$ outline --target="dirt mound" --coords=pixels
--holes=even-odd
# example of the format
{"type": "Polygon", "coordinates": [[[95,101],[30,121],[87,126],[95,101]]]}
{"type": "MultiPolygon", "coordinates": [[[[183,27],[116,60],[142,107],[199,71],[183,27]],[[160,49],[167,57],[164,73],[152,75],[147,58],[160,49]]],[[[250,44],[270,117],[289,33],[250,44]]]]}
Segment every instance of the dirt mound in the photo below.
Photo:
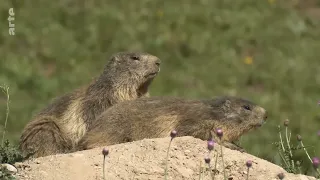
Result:
{"type": "MultiPolygon", "coordinates": [[[[149,139],[145,139],[140,141],[109,146],[109,154],[106,160],[106,179],[110,180],[121,179],[125,180],[130,179],[149,180],[164,179],[164,171],[166,154],[170,138],[149,139]]],[[[68,154],[64,154],[44,157],[31,160],[15,164],[18,169],[17,177],[22,180],[91,180],[102,179],[102,167],[103,163],[102,148],[95,149],[68,154]]],[[[206,141],[202,141],[192,137],[180,137],[174,139],[171,145],[168,164],[168,179],[174,180],[181,179],[187,180],[195,179],[199,179],[200,160],[202,162],[202,166],[206,167],[203,159],[208,154],[206,141]]],[[[247,169],[245,165],[247,160],[252,160],[253,164],[249,174],[249,180],[266,180],[277,179],[277,174],[281,172],[285,173],[285,179],[291,180],[316,179],[311,177],[286,173],[284,169],[276,165],[248,154],[223,148],[226,171],[229,180],[245,180],[247,169]]],[[[221,156],[218,160],[216,180],[223,179],[221,156]]],[[[210,179],[209,170],[203,174],[202,179],[210,179]]],[[[214,166],[214,157],[211,158],[211,166],[214,166]]],[[[215,145],[215,149],[220,149],[219,145],[215,145]]],[[[216,153],[210,153],[215,156],[216,153]]]]}

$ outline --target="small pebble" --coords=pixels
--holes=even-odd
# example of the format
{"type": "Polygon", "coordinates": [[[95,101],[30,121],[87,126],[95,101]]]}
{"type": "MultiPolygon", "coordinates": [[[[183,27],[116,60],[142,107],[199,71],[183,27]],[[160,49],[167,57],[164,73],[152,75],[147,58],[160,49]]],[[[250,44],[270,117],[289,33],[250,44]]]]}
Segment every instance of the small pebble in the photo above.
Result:
{"type": "Polygon", "coordinates": [[[190,153],[192,151],[188,150],[183,151],[186,153],[190,153]]]}
{"type": "Polygon", "coordinates": [[[85,155],[78,153],[74,154],[69,154],[70,157],[83,157],[85,155]]]}
{"type": "Polygon", "coordinates": [[[189,150],[185,150],[184,153],[185,157],[186,155],[188,159],[189,158],[188,155],[192,152],[189,150]]]}
{"type": "Polygon", "coordinates": [[[17,171],[16,167],[13,166],[13,165],[5,163],[6,164],[2,164],[2,166],[5,166],[9,172],[10,171],[12,173],[16,173],[17,171]]]}

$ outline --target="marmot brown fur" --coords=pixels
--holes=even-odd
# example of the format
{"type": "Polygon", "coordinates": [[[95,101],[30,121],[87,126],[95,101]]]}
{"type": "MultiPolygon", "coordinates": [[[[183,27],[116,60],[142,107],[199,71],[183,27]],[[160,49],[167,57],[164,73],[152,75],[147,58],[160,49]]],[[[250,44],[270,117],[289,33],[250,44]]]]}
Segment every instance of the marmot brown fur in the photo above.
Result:
{"type": "Polygon", "coordinates": [[[171,130],[176,130],[179,136],[192,136],[204,140],[213,139],[218,140],[214,133],[216,128],[222,128],[224,134],[222,144],[226,147],[237,150],[245,151],[240,147],[233,143],[242,135],[250,130],[260,126],[266,121],[267,113],[265,109],[247,100],[241,98],[230,96],[225,96],[207,100],[196,100],[168,97],[161,97],[141,98],[133,101],[120,103],[103,112],[92,125],[85,136],[79,141],[78,150],[84,150],[104,146],[139,140],[146,138],[154,138],[169,137],[171,130]]]}
{"type": "Polygon", "coordinates": [[[94,119],[106,109],[119,102],[136,99],[144,96],[149,97],[148,89],[149,85],[156,76],[160,70],[160,58],[147,53],[121,52],[112,55],[109,61],[105,67],[101,75],[87,86],[78,89],[70,93],[64,95],[54,100],[51,104],[36,115],[25,127],[21,135],[19,147],[23,154],[29,154],[29,157],[38,157],[67,152],[75,146],[85,133],[88,128],[93,122],[94,119]]]}

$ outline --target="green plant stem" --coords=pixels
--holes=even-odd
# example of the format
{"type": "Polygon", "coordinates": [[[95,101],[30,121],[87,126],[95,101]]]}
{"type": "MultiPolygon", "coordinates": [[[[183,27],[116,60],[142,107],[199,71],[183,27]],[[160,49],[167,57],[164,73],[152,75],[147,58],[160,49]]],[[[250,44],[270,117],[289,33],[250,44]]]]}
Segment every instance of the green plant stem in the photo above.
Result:
{"type": "Polygon", "coordinates": [[[172,137],[169,143],[169,145],[167,151],[166,160],[165,173],[165,180],[167,180],[167,173],[168,163],[169,151],[171,144],[173,138],[172,137]]]}
{"type": "Polygon", "coordinates": [[[279,151],[279,155],[283,161],[286,165],[289,170],[290,167],[287,163],[287,162],[281,153],[279,151]]]}
{"type": "Polygon", "coordinates": [[[316,169],[316,171],[318,174],[319,177],[320,175],[319,169],[316,169]]]}
{"type": "Polygon", "coordinates": [[[212,169],[210,163],[208,165],[211,177],[211,180],[213,176],[212,175],[212,169]]]}
{"type": "Polygon", "coordinates": [[[250,179],[249,178],[249,166],[247,169],[247,176],[246,180],[250,179]]]}
{"type": "Polygon", "coordinates": [[[10,98],[9,93],[9,87],[5,85],[4,86],[0,86],[1,87],[3,92],[7,95],[7,99],[6,108],[7,108],[6,113],[5,123],[3,133],[1,144],[1,146],[3,146],[5,135],[7,124],[9,113],[9,102],[10,98]]]}
{"type": "Polygon", "coordinates": [[[105,175],[105,160],[106,156],[104,156],[103,163],[103,180],[106,180],[105,175]]]}
{"type": "Polygon", "coordinates": [[[279,134],[281,146],[283,150],[284,153],[285,149],[283,143],[281,132],[279,129],[279,134]]]}
{"type": "MultiPolygon", "coordinates": [[[[211,179],[213,179],[213,176],[212,172],[213,174],[212,169],[210,163],[208,164],[210,173],[211,179]]],[[[211,150],[209,150],[208,155],[209,158],[212,159],[211,156],[211,150]]]]}
{"type": "MultiPolygon", "coordinates": [[[[283,154],[284,152],[285,154],[285,150],[283,140],[282,138],[280,126],[278,127],[279,131],[279,134],[280,142],[283,154]]],[[[279,150],[279,154],[283,161],[289,170],[290,168],[290,166],[289,165],[283,156],[282,153],[281,154],[279,150]]]]}
{"type": "Polygon", "coordinates": [[[306,154],[311,163],[312,163],[312,160],[305,147],[301,139],[300,143],[306,154]]]}
{"type": "Polygon", "coordinates": [[[298,167],[299,173],[299,174],[303,174],[301,172],[301,167],[298,167]]]}
{"type": "Polygon", "coordinates": [[[314,174],[315,178],[317,173],[319,177],[320,173],[318,169],[314,167],[313,168],[315,176],[314,174]]]}
{"type": "Polygon", "coordinates": [[[202,160],[200,160],[200,167],[199,171],[200,169],[199,176],[199,180],[201,180],[202,176],[202,160]]]}
{"type": "Polygon", "coordinates": [[[293,157],[290,145],[288,137],[288,128],[286,125],[286,138],[287,144],[289,151],[291,159],[291,161],[293,169],[294,169],[294,160],[291,158],[293,157]]]}
{"type": "Polygon", "coordinates": [[[224,180],[226,180],[226,176],[224,162],[223,153],[222,142],[220,137],[220,143],[221,141],[220,146],[222,160],[223,170],[224,177],[224,180]]]}
{"type": "MultiPolygon", "coordinates": [[[[216,171],[217,164],[218,156],[218,151],[216,151],[216,155],[215,164],[214,171],[216,171]]],[[[212,180],[216,179],[215,178],[215,172],[214,172],[212,180]]]]}
{"type": "Polygon", "coordinates": [[[287,138],[291,140],[291,134],[293,133],[289,132],[289,138],[287,138]]]}

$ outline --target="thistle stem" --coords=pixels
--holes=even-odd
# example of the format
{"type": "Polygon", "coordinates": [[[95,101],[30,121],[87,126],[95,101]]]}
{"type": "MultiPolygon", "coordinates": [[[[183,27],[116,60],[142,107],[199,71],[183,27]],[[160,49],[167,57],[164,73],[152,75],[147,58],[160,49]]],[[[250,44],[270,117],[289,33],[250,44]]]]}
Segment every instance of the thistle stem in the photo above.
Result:
{"type": "MultiPolygon", "coordinates": [[[[216,170],[218,157],[218,150],[216,153],[215,165],[214,170],[216,170]]],[[[213,180],[215,179],[215,172],[212,179],[213,180]]]]}
{"type": "Polygon", "coordinates": [[[279,134],[281,146],[284,153],[285,149],[283,143],[281,132],[279,129],[279,134]]]}
{"type": "Polygon", "coordinates": [[[294,169],[294,162],[292,158],[293,157],[290,145],[288,137],[288,128],[286,125],[286,140],[290,155],[290,156],[292,160],[291,161],[293,169],[294,169]]]}
{"type": "Polygon", "coordinates": [[[249,166],[247,169],[247,179],[246,180],[250,179],[249,178],[249,166]]]}
{"type": "Polygon", "coordinates": [[[300,143],[306,154],[311,163],[312,163],[312,160],[305,147],[301,139],[300,143]]]}
{"type": "Polygon", "coordinates": [[[221,142],[222,142],[220,137],[220,144],[221,155],[223,168],[224,180],[226,180],[226,176],[224,163],[223,152],[222,143],[221,142]]]}
{"type": "Polygon", "coordinates": [[[200,166],[199,171],[200,169],[199,176],[199,180],[203,179],[202,178],[202,161],[200,161],[200,166]]]}
{"type": "Polygon", "coordinates": [[[168,161],[169,151],[171,144],[173,138],[172,137],[169,143],[169,145],[167,151],[166,160],[165,173],[165,180],[167,180],[167,175],[168,161]]]}
{"type": "Polygon", "coordinates": [[[103,180],[106,180],[105,175],[105,162],[106,156],[104,156],[103,163],[103,180]]]}

